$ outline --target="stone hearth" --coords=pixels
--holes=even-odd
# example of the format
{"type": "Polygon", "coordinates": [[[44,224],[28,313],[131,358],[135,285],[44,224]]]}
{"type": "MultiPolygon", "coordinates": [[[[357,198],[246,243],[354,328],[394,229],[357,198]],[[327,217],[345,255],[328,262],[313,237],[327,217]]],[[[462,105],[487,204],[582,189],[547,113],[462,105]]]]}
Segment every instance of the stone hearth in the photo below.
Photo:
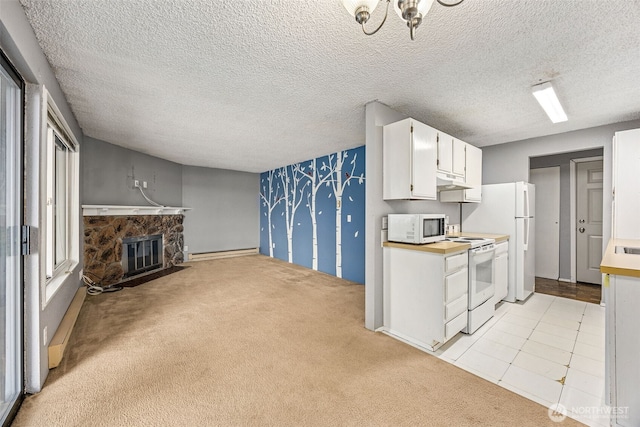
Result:
{"type": "Polygon", "coordinates": [[[84,216],[84,273],[97,283],[104,285],[114,284],[123,280],[124,274],[122,263],[122,239],[128,237],[163,234],[164,267],[166,268],[174,266],[183,262],[183,215],[143,215],[121,216],[98,215],[94,216],[84,216]]]}

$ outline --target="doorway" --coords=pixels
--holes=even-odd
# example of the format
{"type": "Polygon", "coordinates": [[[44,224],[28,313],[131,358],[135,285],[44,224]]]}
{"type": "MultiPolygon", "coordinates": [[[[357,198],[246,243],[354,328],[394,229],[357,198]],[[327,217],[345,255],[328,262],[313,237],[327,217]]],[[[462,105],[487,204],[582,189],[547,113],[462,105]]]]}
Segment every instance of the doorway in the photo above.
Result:
{"type": "Polygon", "coordinates": [[[576,185],[575,191],[576,197],[576,214],[577,228],[575,248],[576,252],[576,281],[600,285],[602,278],[599,267],[602,259],[602,251],[603,243],[602,239],[603,213],[602,209],[603,201],[603,160],[587,161],[577,163],[575,167],[576,185]]]}
{"type": "Polygon", "coordinates": [[[0,422],[5,423],[15,413],[22,397],[23,389],[22,326],[23,286],[21,246],[20,234],[22,221],[22,121],[24,83],[0,51],[0,422]]]}
{"type": "MultiPolygon", "coordinates": [[[[538,242],[543,242],[536,246],[536,292],[591,302],[602,299],[600,281],[592,279],[593,283],[577,279],[577,246],[582,244],[577,241],[578,228],[577,207],[577,164],[598,161],[602,164],[603,149],[595,149],[530,158],[530,181],[543,187],[536,189],[536,196],[543,195],[547,199],[536,199],[537,234],[544,233],[544,237],[539,236],[538,242]],[[554,226],[558,217],[558,239],[556,242],[554,226]],[[556,206],[559,206],[559,218],[555,213],[556,206]],[[555,270],[556,261],[558,265],[557,274],[555,270]],[[544,222],[548,223],[545,230],[544,222]]],[[[590,213],[595,222],[602,221],[602,187],[598,196],[596,189],[590,196],[590,213]]],[[[600,263],[600,258],[595,262],[596,255],[601,255],[601,236],[599,252],[595,242],[598,238],[592,237],[591,250],[586,252],[591,258],[587,263],[593,271],[593,266],[600,263]]],[[[592,165],[591,180],[602,179],[602,165],[599,170],[592,165]]]]}

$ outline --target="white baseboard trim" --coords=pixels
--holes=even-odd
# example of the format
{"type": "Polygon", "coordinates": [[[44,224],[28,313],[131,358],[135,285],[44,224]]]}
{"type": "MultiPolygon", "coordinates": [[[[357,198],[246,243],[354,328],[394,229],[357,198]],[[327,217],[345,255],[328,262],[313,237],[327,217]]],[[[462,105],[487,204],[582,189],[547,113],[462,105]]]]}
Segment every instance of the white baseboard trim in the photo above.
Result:
{"type": "Polygon", "coordinates": [[[559,278],[558,277],[558,281],[572,283],[576,283],[571,280],[572,279],[559,278]]]}

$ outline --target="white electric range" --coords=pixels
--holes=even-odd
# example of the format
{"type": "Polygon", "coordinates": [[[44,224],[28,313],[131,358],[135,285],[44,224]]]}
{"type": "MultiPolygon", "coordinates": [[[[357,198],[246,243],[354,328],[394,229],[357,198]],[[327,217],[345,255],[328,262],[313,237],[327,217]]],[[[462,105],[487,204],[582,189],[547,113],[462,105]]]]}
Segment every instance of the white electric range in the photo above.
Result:
{"type": "Polygon", "coordinates": [[[468,252],[468,279],[469,286],[468,293],[469,297],[468,302],[468,318],[467,327],[461,332],[471,334],[490,319],[495,314],[495,306],[491,300],[495,292],[495,270],[494,266],[495,254],[495,240],[490,238],[470,237],[461,236],[459,237],[449,237],[444,240],[460,243],[467,243],[471,246],[468,252]]]}

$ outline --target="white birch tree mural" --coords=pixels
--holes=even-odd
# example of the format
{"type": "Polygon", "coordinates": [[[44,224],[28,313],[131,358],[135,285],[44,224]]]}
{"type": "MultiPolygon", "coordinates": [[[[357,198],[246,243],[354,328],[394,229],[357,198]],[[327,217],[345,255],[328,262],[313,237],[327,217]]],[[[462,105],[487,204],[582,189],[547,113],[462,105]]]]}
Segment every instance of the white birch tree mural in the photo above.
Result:
{"type": "Polygon", "coordinates": [[[288,251],[288,262],[293,263],[293,230],[296,212],[304,198],[304,192],[309,182],[308,178],[304,184],[300,183],[307,176],[304,172],[305,168],[299,164],[283,167],[279,169],[279,175],[284,194],[286,231],[287,235],[288,251]]]}
{"type": "Polygon", "coordinates": [[[364,146],[356,149],[340,151],[329,155],[265,172],[261,176],[261,215],[265,223],[261,235],[261,252],[273,257],[275,252],[280,259],[293,263],[295,258],[301,265],[332,274],[362,283],[364,279],[364,244],[359,234],[364,226],[364,146]],[[301,218],[299,208],[303,203],[308,208],[309,218],[303,213],[301,218]],[[283,245],[286,237],[288,255],[284,256],[284,247],[274,248],[274,244],[283,245]],[[269,227],[268,234],[264,233],[264,227],[269,227]],[[335,225],[335,241],[332,229],[335,225]],[[265,251],[268,243],[270,251],[265,251]]]}
{"type": "Polygon", "coordinates": [[[342,211],[343,195],[345,187],[351,185],[352,180],[356,180],[360,186],[364,181],[364,173],[357,176],[354,175],[356,167],[357,153],[355,153],[349,163],[350,167],[350,171],[345,171],[343,176],[344,164],[348,157],[348,151],[338,151],[335,156],[335,163],[331,164],[332,156],[329,157],[330,166],[329,168],[333,177],[330,181],[333,189],[333,193],[335,197],[336,211],[336,235],[335,239],[336,243],[336,276],[342,278],[342,211]]]}
{"type": "Polygon", "coordinates": [[[328,155],[329,163],[323,162],[319,170],[317,164],[317,159],[312,160],[309,170],[305,175],[309,180],[308,182],[311,187],[311,191],[307,193],[307,205],[311,217],[312,231],[312,267],[314,270],[318,270],[318,247],[317,216],[316,204],[318,191],[322,185],[326,184],[328,185],[332,175],[330,167],[332,155],[328,155]]]}
{"type": "Polygon", "coordinates": [[[283,199],[283,195],[281,193],[280,183],[275,183],[276,171],[278,170],[272,170],[267,173],[266,182],[264,178],[262,181],[262,191],[260,192],[260,196],[263,202],[263,205],[266,209],[265,215],[267,216],[269,248],[269,255],[273,258],[273,242],[272,231],[275,226],[272,222],[272,212],[283,199]],[[274,182],[276,186],[274,189],[274,182]]]}

